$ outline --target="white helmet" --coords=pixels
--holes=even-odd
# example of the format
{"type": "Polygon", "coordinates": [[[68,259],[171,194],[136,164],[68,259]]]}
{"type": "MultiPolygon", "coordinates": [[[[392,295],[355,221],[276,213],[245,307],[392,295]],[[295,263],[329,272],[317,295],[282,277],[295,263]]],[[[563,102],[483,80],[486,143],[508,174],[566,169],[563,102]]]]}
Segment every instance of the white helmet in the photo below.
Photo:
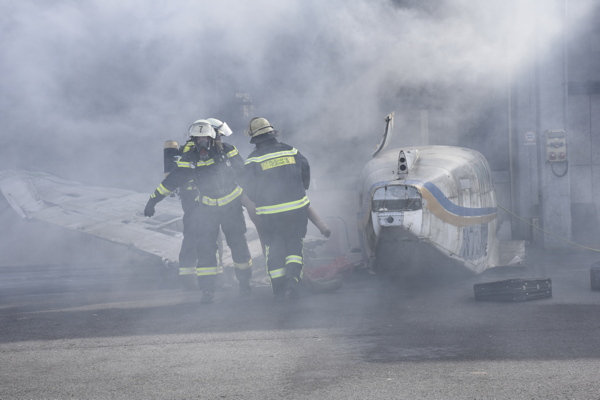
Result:
{"type": "Polygon", "coordinates": [[[190,127],[188,131],[190,137],[200,137],[207,136],[212,138],[212,139],[216,138],[216,132],[212,127],[210,122],[204,119],[199,119],[194,122],[190,127]]]}
{"type": "Polygon", "coordinates": [[[208,118],[207,120],[211,125],[216,132],[225,136],[230,136],[232,133],[232,131],[227,124],[227,123],[221,121],[215,118],[208,118]]]}
{"type": "Polygon", "coordinates": [[[273,127],[270,124],[267,119],[260,117],[254,117],[250,122],[248,127],[246,131],[246,134],[253,138],[254,137],[274,131],[273,127]]]}

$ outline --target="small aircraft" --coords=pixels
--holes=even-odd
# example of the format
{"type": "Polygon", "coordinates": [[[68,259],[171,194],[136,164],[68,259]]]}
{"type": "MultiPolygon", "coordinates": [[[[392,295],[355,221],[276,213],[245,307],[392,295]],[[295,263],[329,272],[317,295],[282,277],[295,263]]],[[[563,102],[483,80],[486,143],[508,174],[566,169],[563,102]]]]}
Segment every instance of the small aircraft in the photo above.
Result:
{"type": "Polygon", "coordinates": [[[488,162],[483,155],[472,149],[449,146],[423,146],[385,150],[392,133],[394,114],[390,113],[385,119],[386,124],[382,140],[372,153],[373,158],[363,168],[358,181],[359,203],[358,221],[360,241],[364,259],[370,269],[377,272],[398,272],[406,274],[415,274],[429,266],[439,266],[458,265],[478,273],[495,266],[520,264],[524,258],[524,242],[514,241],[503,244],[497,239],[498,211],[496,195],[488,162]]]}

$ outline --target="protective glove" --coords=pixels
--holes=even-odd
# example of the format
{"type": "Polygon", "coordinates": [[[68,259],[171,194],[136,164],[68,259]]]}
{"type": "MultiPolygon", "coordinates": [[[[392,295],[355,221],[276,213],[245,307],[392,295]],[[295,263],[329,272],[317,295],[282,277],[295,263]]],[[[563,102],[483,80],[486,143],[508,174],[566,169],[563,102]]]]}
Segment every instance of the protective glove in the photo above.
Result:
{"type": "Polygon", "coordinates": [[[157,202],[155,198],[150,198],[147,203],[144,210],[144,216],[148,217],[152,217],[155,213],[155,206],[157,202]]]}

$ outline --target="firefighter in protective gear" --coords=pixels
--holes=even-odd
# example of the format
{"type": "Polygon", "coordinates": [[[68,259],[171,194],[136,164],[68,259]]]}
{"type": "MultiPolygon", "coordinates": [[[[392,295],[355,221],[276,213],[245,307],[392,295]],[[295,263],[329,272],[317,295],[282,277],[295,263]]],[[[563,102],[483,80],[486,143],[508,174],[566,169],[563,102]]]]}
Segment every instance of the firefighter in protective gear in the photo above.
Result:
{"type": "Polygon", "coordinates": [[[267,268],[276,301],[283,301],[286,297],[293,298],[298,295],[298,285],[301,281],[303,262],[303,240],[306,234],[308,220],[307,209],[310,203],[306,194],[310,181],[310,167],[306,158],[295,148],[276,139],[277,133],[265,118],[257,117],[251,120],[246,132],[251,138],[250,142],[256,146],[245,162],[244,193],[254,203],[260,223],[261,235],[264,242],[267,268]]]}
{"type": "Polygon", "coordinates": [[[180,262],[180,274],[197,274],[198,283],[203,292],[201,303],[212,303],[214,296],[215,280],[219,267],[217,260],[217,239],[220,227],[225,235],[226,241],[231,250],[237,278],[240,283],[240,294],[245,295],[250,294],[251,258],[245,235],[246,227],[241,204],[242,189],[238,184],[243,172],[243,160],[234,146],[226,143],[217,142],[217,134],[208,121],[199,119],[191,126],[189,131],[191,140],[184,147],[181,159],[177,163],[177,168],[168,175],[151,196],[146,206],[145,215],[151,216],[154,212],[154,206],[166,196],[178,188],[191,183],[196,193],[195,201],[196,205],[190,216],[192,235],[198,245],[197,266],[188,269],[180,262]]]}
{"type": "MultiPolygon", "coordinates": [[[[198,250],[198,242],[194,237],[194,230],[185,227],[190,225],[191,212],[199,203],[195,201],[197,193],[192,182],[186,187],[179,188],[178,193],[181,200],[184,213],[183,220],[183,226],[184,234],[179,258],[180,260],[180,272],[185,290],[194,290],[194,288],[188,289],[188,285],[192,285],[185,278],[186,271],[190,270],[189,266],[196,265],[198,250]]],[[[186,143],[179,148],[175,154],[172,150],[168,154],[165,150],[165,172],[167,172],[167,165],[169,159],[170,161],[170,168],[169,172],[175,168],[183,155],[191,150],[195,149],[195,140],[192,136],[186,143]]],[[[222,151],[221,136],[230,136],[232,132],[227,123],[214,118],[209,118],[205,120],[198,120],[194,123],[207,122],[212,126],[216,133],[215,142],[222,151]]],[[[241,294],[250,294],[250,285],[245,283],[245,278],[243,278],[240,290],[241,294]]],[[[246,276],[247,272],[236,272],[236,275],[240,280],[240,276],[246,276]]],[[[223,274],[223,269],[220,264],[217,274],[223,274]]],[[[224,161],[225,155],[221,150],[219,157],[224,161]]],[[[194,282],[195,288],[196,290],[198,285],[194,282]]]]}
{"type": "MultiPolygon", "coordinates": [[[[183,215],[182,221],[183,227],[183,237],[179,254],[179,273],[183,291],[193,291],[198,290],[198,280],[196,276],[196,270],[198,255],[198,241],[196,237],[196,232],[193,221],[193,212],[199,203],[196,202],[197,192],[191,180],[187,184],[177,189],[176,192],[180,199],[182,205],[183,215]]],[[[166,141],[164,147],[164,169],[165,177],[177,167],[177,163],[181,158],[184,153],[194,148],[195,142],[188,131],[188,139],[181,147],[174,141],[166,141]]],[[[207,120],[198,120],[194,123],[205,122],[210,122],[207,120]]],[[[220,265],[217,273],[222,273],[222,269],[220,265]]]]}
{"type": "MultiPolygon", "coordinates": [[[[198,285],[195,271],[197,263],[197,241],[195,237],[195,232],[193,228],[193,212],[199,203],[195,201],[197,193],[193,185],[193,180],[187,184],[177,189],[177,193],[181,202],[183,213],[182,223],[183,225],[183,237],[179,254],[179,272],[183,291],[193,291],[198,290],[198,285]],[[189,272],[193,270],[193,274],[189,272]]],[[[190,138],[184,145],[179,146],[177,142],[171,140],[164,143],[164,169],[165,177],[177,168],[177,163],[181,158],[183,150],[189,142],[194,140],[190,138]]]]}

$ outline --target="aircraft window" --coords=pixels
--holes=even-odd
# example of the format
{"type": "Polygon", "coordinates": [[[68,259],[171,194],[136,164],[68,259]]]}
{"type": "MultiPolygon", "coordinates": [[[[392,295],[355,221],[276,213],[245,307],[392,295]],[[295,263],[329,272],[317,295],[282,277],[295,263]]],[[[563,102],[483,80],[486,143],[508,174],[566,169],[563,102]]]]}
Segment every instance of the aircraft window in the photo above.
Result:
{"type": "Polygon", "coordinates": [[[395,185],[393,186],[388,186],[377,189],[374,193],[371,207],[372,211],[411,211],[420,210],[422,207],[422,201],[420,192],[415,187],[403,185],[395,185]]]}

